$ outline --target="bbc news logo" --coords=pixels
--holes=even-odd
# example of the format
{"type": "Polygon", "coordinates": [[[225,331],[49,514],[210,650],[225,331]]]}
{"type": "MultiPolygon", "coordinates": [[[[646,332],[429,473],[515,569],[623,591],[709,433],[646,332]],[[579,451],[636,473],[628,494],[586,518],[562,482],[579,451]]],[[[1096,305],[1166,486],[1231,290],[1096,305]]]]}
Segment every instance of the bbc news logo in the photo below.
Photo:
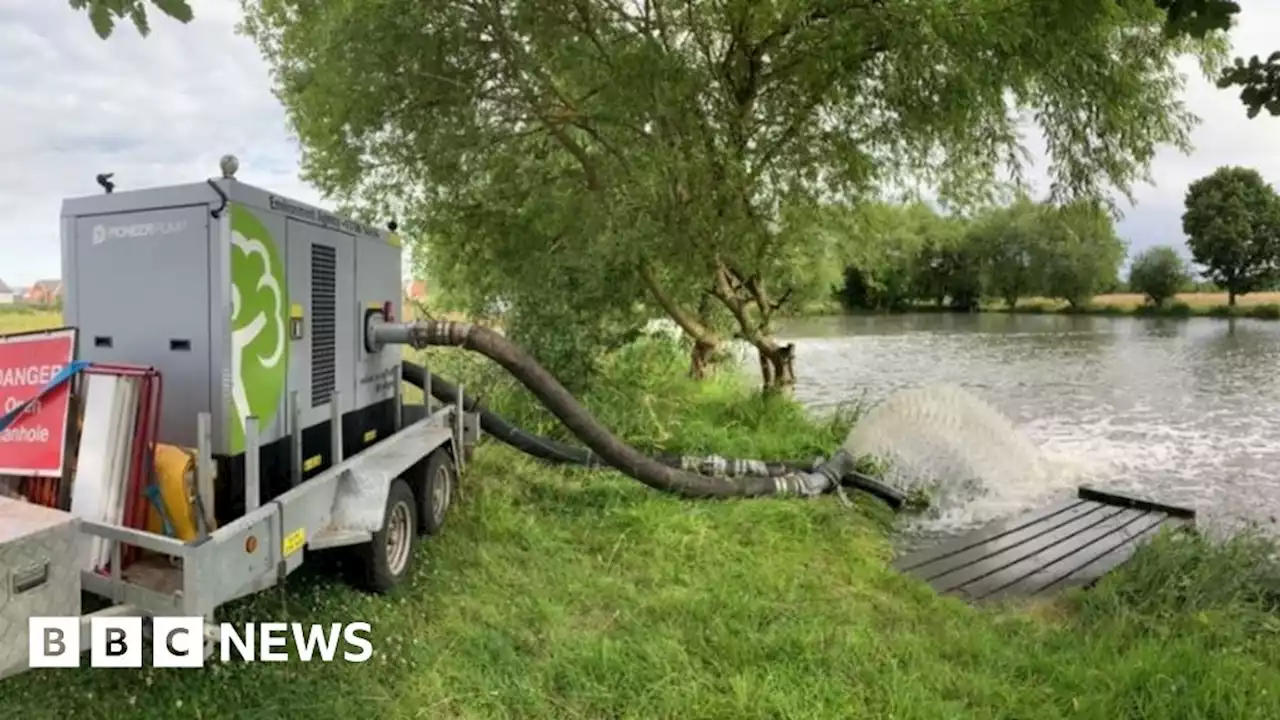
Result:
{"type": "MultiPolygon", "coordinates": [[[[284,662],[291,660],[290,646],[300,661],[364,663],[372,657],[371,626],[365,622],[321,624],[268,622],[244,624],[243,628],[228,622],[219,625],[218,654],[221,661],[284,662]]],[[[132,616],[90,617],[88,640],[91,667],[122,668],[140,668],[144,666],[144,642],[146,635],[143,618],[132,616]]],[[[199,668],[205,665],[205,618],[193,617],[151,617],[151,665],[160,668],[199,668]]],[[[29,648],[28,663],[31,668],[80,668],[83,649],[80,616],[63,617],[30,617],[29,622],[29,648]]]]}

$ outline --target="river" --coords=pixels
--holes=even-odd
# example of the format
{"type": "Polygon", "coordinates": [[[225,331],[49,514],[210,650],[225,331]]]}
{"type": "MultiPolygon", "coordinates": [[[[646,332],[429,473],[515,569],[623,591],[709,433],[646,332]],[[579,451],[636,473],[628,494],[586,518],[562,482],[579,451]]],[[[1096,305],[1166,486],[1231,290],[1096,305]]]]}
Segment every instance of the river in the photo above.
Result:
{"type": "Polygon", "coordinates": [[[991,489],[990,497],[945,520],[951,527],[921,528],[938,532],[954,531],[1070,494],[1076,485],[1086,484],[1196,508],[1202,518],[1214,525],[1254,522],[1273,527],[1280,511],[1280,401],[1280,322],[1205,318],[1173,319],[1091,316],[938,313],[934,314],[807,318],[789,321],[778,335],[797,345],[797,398],[819,411],[850,402],[878,402],[896,390],[930,384],[958,384],[1000,410],[1052,461],[1073,469],[1035,487],[991,489]]]}

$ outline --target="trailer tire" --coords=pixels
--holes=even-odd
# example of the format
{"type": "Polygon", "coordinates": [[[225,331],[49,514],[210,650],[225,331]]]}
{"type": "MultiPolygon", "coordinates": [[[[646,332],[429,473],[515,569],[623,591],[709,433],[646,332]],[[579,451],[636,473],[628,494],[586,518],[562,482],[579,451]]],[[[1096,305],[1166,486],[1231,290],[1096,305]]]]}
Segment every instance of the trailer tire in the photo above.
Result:
{"type": "Polygon", "coordinates": [[[382,529],[374,533],[372,541],[358,547],[358,560],[355,581],[362,588],[375,593],[386,593],[403,582],[411,573],[417,544],[418,506],[409,484],[403,479],[397,478],[390,484],[382,529]]]}
{"type": "Polygon", "coordinates": [[[457,487],[457,465],[448,449],[443,447],[431,453],[426,460],[419,495],[419,527],[425,535],[434,535],[439,533],[443,527],[457,487]]]}

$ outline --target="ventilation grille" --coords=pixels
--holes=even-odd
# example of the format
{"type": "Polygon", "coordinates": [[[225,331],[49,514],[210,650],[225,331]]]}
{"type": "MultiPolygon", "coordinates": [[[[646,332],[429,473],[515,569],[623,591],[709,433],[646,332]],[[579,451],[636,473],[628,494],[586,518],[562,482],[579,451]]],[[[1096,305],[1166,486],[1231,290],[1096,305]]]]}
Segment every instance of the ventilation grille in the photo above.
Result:
{"type": "Polygon", "coordinates": [[[336,248],[313,243],[311,250],[311,388],[312,407],[317,407],[327,404],[335,391],[336,381],[336,248]]]}

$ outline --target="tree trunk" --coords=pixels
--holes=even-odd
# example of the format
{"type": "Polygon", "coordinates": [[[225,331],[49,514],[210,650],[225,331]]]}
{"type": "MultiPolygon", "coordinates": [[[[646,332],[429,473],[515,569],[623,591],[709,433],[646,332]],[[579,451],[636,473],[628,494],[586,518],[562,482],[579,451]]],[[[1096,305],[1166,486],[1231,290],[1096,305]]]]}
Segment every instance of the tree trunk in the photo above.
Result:
{"type": "Polygon", "coordinates": [[[794,363],[795,359],[795,344],[778,345],[769,340],[756,346],[762,374],[762,389],[767,394],[791,395],[794,391],[795,383],[794,363]]]}
{"type": "Polygon", "coordinates": [[[721,342],[720,337],[708,328],[705,318],[709,311],[709,302],[705,299],[697,314],[690,313],[665,291],[653,267],[643,263],[639,268],[640,274],[650,293],[667,314],[694,343],[689,370],[690,377],[701,380],[705,377],[710,366],[714,364],[715,354],[721,342]]]}
{"type": "Polygon", "coordinates": [[[1234,308],[1237,304],[1237,297],[1235,291],[1228,290],[1228,306],[1234,308]]]}
{"type": "Polygon", "coordinates": [[[762,390],[766,393],[790,394],[794,390],[795,380],[794,363],[795,347],[791,344],[779,346],[773,339],[770,319],[777,306],[770,298],[765,288],[764,281],[760,277],[743,278],[721,262],[716,272],[712,293],[731,313],[740,329],[738,336],[756,348],[762,373],[762,390]],[[753,319],[748,311],[748,305],[755,306],[758,317],[753,319]]]}
{"type": "MultiPolygon", "coordinates": [[[[721,359],[718,352],[721,342],[717,337],[712,336],[692,337],[694,343],[691,351],[689,376],[696,380],[706,379],[721,359]]],[[[696,311],[696,316],[702,328],[708,328],[712,326],[712,299],[710,294],[703,294],[696,311]]]]}
{"type": "Polygon", "coordinates": [[[690,366],[689,375],[692,379],[699,380],[706,379],[715,363],[715,352],[717,348],[716,344],[703,341],[695,340],[690,356],[690,366]]]}

